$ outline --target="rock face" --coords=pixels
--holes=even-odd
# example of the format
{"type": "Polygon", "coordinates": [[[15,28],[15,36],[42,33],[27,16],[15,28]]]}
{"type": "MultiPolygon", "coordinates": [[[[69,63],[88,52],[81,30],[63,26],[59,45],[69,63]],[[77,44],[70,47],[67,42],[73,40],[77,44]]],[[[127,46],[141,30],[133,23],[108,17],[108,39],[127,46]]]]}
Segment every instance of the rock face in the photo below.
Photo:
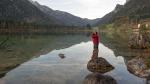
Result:
{"type": "Polygon", "coordinates": [[[84,81],[83,80],[83,84],[117,84],[116,81],[117,80],[115,80],[110,76],[102,75],[99,73],[93,73],[87,76],[86,77],[84,81]]]}
{"type": "Polygon", "coordinates": [[[127,67],[128,71],[129,71],[135,75],[142,78],[148,78],[150,75],[150,68],[148,68],[143,58],[139,57],[137,57],[131,60],[127,63],[127,67]]]}
{"type": "Polygon", "coordinates": [[[114,67],[110,64],[103,58],[101,57],[96,58],[98,59],[92,59],[88,62],[87,67],[88,70],[92,72],[105,73],[110,71],[114,69],[114,67]]]}

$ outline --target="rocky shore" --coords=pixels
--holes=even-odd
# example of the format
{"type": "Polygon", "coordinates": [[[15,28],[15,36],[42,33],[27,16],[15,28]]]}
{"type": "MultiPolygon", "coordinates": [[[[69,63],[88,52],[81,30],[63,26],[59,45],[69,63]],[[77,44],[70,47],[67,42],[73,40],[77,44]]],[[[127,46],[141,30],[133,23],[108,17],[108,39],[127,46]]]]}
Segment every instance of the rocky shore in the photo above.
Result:
{"type": "Polygon", "coordinates": [[[133,74],[139,77],[144,78],[148,78],[150,75],[150,68],[149,68],[146,60],[148,59],[146,58],[140,57],[136,57],[132,59],[133,60],[128,61],[127,66],[128,71],[129,71],[133,74]]]}

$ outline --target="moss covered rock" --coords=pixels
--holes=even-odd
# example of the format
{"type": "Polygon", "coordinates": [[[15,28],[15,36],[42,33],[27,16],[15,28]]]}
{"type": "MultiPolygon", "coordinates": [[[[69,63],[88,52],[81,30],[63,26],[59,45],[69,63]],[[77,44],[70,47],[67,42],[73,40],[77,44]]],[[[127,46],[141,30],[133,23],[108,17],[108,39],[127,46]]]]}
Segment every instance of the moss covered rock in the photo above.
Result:
{"type": "Polygon", "coordinates": [[[137,57],[133,59],[129,61],[128,60],[127,67],[128,71],[129,71],[133,74],[139,77],[144,78],[148,78],[150,75],[150,69],[147,64],[147,60],[146,59],[148,58],[141,57],[137,57]]]}
{"type": "Polygon", "coordinates": [[[103,58],[101,57],[96,58],[98,59],[92,59],[88,62],[87,67],[88,70],[92,72],[105,73],[110,71],[114,69],[114,67],[103,58]]]}

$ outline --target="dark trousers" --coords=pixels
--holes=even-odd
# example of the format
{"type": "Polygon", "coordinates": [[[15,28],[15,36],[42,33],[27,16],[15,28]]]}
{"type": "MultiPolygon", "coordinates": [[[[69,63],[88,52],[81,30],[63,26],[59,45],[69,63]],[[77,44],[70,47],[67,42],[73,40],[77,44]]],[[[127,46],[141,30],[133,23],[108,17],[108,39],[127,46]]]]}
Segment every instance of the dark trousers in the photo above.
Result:
{"type": "Polygon", "coordinates": [[[99,44],[94,44],[94,49],[98,49],[99,44]]]}

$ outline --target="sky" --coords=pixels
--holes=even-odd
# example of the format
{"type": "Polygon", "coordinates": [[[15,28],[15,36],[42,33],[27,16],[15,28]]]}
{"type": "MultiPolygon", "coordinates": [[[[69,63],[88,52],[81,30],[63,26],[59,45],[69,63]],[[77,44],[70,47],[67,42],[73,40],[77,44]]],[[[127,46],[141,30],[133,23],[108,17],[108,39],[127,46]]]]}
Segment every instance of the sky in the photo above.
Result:
{"type": "Polygon", "coordinates": [[[114,9],[117,3],[118,4],[123,4],[127,1],[125,0],[32,0],[34,1],[38,1],[40,4],[48,6],[53,9],[56,10],[64,11],[72,14],[76,16],[78,16],[82,18],[86,18],[91,19],[100,18],[102,17],[113,10],[114,10],[114,9]]]}

